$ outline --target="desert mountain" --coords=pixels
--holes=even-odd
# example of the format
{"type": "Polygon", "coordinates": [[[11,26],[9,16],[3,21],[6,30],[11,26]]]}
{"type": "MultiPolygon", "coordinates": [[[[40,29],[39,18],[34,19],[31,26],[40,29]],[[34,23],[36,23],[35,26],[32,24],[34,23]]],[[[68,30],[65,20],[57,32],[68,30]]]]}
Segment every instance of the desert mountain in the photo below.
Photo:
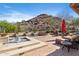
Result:
{"type": "Polygon", "coordinates": [[[38,31],[38,30],[40,31],[43,30],[41,31],[45,30],[49,30],[47,29],[51,30],[56,27],[57,29],[59,25],[60,27],[59,23],[60,25],[61,18],[53,16],[46,14],[41,14],[33,18],[28,20],[29,21],[23,21],[18,23],[19,25],[18,26],[20,30],[21,28],[21,31],[38,31]]]}

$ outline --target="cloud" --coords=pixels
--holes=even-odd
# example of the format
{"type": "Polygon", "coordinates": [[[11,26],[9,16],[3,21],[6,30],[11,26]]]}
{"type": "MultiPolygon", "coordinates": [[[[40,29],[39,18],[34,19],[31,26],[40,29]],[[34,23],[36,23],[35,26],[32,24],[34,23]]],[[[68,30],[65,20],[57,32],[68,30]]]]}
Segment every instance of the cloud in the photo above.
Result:
{"type": "Polygon", "coordinates": [[[32,18],[33,16],[32,15],[19,12],[15,11],[11,11],[13,12],[2,14],[4,15],[0,15],[0,20],[7,20],[9,22],[15,22],[19,21],[19,22],[23,20],[28,20],[32,18]]]}

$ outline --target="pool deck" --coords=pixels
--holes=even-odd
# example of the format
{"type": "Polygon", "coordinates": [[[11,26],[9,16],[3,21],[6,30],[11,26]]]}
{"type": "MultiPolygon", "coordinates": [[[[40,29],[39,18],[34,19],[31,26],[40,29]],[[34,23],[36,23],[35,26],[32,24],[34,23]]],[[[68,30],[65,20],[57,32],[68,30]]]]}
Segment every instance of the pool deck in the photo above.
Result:
{"type": "Polygon", "coordinates": [[[79,51],[77,51],[73,49],[69,50],[71,51],[69,53],[65,47],[63,50],[61,48],[62,46],[54,44],[56,42],[54,40],[57,38],[63,40],[65,40],[61,38],[63,37],[59,36],[54,36],[47,34],[49,35],[41,36],[36,36],[30,37],[36,39],[43,42],[47,44],[48,45],[37,49],[34,49],[30,51],[26,52],[22,55],[20,56],[79,56],[79,51]]]}
{"type": "Polygon", "coordinates": [[[42,48],[41,48],[34,50],[30,51],[29,53],[25,53],[24,56],[79,56],[79,51],[75,50],[76,49],[71,49],[69,53],[65,47],[62,51],[62,46],[54,44],[55,42],[53,41],[57,38],[63,40],[65,40],[61,38],[63,37],[59,36],[55,36],[47,35],[45,36],[37,36],[32,38],[34,38],[44,42],[48,44],[48,45],[42,48]]]}

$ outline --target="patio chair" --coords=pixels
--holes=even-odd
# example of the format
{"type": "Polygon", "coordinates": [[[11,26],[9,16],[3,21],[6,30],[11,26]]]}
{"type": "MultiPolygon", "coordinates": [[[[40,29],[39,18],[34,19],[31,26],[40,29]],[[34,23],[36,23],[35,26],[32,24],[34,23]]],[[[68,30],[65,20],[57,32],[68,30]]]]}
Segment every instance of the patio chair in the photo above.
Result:
{"type": "Polygon", "coordinates": [[[72,42],[72,46],[71,44],[70,48],[78,50],[78,43],[74,42],[72,42]]]}
{"type": "Polygon", "coordinates": [[[76,36],[73,36],[71,40],[72,44],[71,48],[78,50],[79,40],[79,36],[75,35],[76,36]]]}
{"type": "Polygon", "coordinates": [[[63,40],[59,39],[56,39],[55,42],[55,44],[57,44],[61,45],[61,41],[63,40]]]}
{"type": "Polygon", "coordinates": [[[75,35],[76,36],[73,36],[71,40],[73,41],[71,42],[74,42],[78,44],[79,44],[79,36],[75,35]]]}
{"type": "Polygon", "coordinates": [[[78,46],[79,44],[74,41],[66,40],[64,41],[66,42],[70,42],[72,44],[61,44],[63,45],[62,49],[62,51],[64,47],[66,47],[69,53],[70,49],[74,49],[78,50],[78,46]]]}

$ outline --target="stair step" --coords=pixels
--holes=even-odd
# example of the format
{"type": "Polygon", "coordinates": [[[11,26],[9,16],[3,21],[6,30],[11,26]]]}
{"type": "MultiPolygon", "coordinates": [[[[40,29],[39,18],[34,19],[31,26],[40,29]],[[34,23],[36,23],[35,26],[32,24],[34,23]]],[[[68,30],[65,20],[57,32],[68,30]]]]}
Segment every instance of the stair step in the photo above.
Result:
{"type": "Polygon", "coordinates": [[[22,53],[30,51],[34,49],[40,48],[44,46],[46,46],[46,44],[42,42],[40,43],[35,45],[29,46],[31,47],[27,46],[29,47],[25,47],[18,49],[14,49],[16,50],[9,51],[5,53],[0,54],[1,55],[6,56],[10,56],[22,54],[22,53]]]}
{"type": "Polygon", "coordinates": [[[17,48],[26,47],[38,44],[41,42],[39,41],[35,40],[37,41],[33,40],[35,41],[24,42],[20,43],[18,43],[14,44],[16,43],[12,44],[5,45],[1,47],[0,48],[0,53],[4,53],[4,52],[17,49],[17,48]]]}

